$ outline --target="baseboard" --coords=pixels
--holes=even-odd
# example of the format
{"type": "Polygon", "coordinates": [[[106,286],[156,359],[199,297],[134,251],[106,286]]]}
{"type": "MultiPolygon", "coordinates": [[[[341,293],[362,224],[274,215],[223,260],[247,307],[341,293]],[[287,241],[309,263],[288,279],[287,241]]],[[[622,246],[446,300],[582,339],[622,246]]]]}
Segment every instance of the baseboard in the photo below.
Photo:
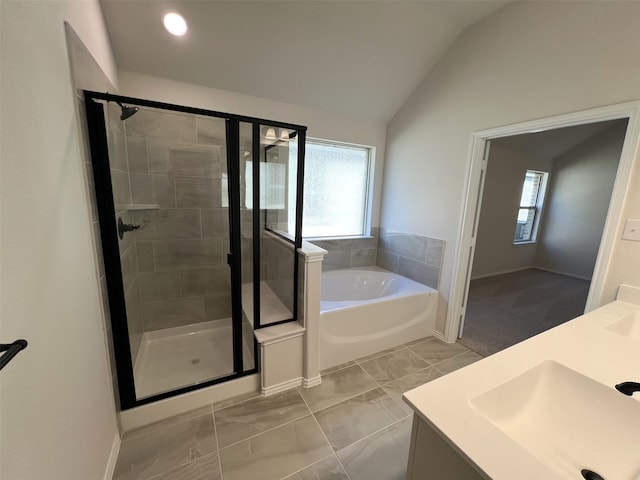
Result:
{"type": "Polygon", "coordinates": [[[299,377],[294,379],[290,380],[268,387],[262,387],[261,390],[262,396],[268,396],[288,390],[303,385],[303,378],[299,377]]]}
{"type": "Polygon", "coordinates": [[[440,332],[434,330],[432,336],[444,342],[448,343],[445,338],[444,334],[440,332]]]}
{"type": "Polygon", "coordinates": [[[590,277],[586,277],[573,274],[561,271],[546,268],[537,266],[532,267],[532,268],[548,272],[562,275],[578,279],[587,281],[591,281],[593,279],[590,277]]]}
{"type": "Polygon", "coordinates": [[[523,267],[515,269],[507,270],[474,276],[471,277],[471,280],[475,280],[484,278],[506,274],[513,273],[525,270],[534,269],[562,275],[587,281],[591,281],[591,277],[585,277],[557,270],[542,267],[534,265],[530,265],[532,266],[523,267]]]}
{"type": "Polygon", "coordinates": [[[111,449],[106,467],[105,472],[103,479],[106,480],[112,480],[115,470],[116,465],[121,443],[120,434],[116,433],[111,449]]]}
{"type": "Polygon", "coordinates": [[[472,281],[473,280],[490,277],[500,275],[517,272],[530,269],[537,268],[539,269],[539,267],[531,266],[525,266],[527,267],[522,267],[518,268],[495,272],[484,274],[470,277],[472,281]]]}
{"type": "Polygon", "coordinates": [[[321,375],[316,376],[309,379],[305,378],[303,378],[302,386],[305,388],[310,388],[314,386],[320,385],[322,383],[321,375]]]}

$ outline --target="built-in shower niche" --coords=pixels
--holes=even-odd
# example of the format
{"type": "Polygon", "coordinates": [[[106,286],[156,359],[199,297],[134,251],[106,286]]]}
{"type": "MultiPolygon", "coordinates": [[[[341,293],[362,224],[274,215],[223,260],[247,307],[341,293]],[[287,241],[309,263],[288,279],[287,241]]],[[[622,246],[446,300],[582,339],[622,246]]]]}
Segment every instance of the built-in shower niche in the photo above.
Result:
{"type": "Polygon", "coordinates": [[[138,112],[121,121],[122,108],[107,95],[87,93],[87,115],[92,128],[92,151],[116,353],[116,361],[123,409],[157,398],[256,372],[254,328],[295,319],[297,278],[296,241],[300,242],[296,213],[299,187],[297,138],[304,137],[304,127],[267,126],[187,108],[159,108],[152,102],[114,97],[126,106],[138,106],[138,112]],[[100,126],[99,115],[103,120],[105,152],[99,155],[100,126]],[[269,138],[271,131],[277,132],[277,138],[269,138]]]}

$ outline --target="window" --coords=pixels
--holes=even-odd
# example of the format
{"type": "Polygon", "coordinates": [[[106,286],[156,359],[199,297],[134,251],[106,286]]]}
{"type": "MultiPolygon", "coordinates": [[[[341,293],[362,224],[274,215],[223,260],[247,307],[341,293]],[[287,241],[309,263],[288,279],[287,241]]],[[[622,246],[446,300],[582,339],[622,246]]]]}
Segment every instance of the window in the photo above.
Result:
{"type": "Polygon", "coordinates": [[[303,237],[364,236],[368,217],[368,194],[371,154],[371,148],[311,139],[306,142],[303,222],[303,237]]]}
{"type": "Polygon", "coordinates": [[[547,181],[548,173],[539,171],[527,170],[523,186],[517,219],[514,243],[518,243],[535,242],[536,238],[540,215],[543,204],[547,181]]]}

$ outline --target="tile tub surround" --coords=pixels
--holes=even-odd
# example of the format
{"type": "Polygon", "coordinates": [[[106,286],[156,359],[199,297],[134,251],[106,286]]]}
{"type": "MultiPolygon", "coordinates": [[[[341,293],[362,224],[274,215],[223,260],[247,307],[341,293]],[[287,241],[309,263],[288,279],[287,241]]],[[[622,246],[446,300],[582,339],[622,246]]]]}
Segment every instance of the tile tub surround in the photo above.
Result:
{"type": "Polygon", "coordinates": [[[444,240],[418,235],[393,231],[383,228],[373,227],[371,231],[371,237],[338,238],[332,239],[311,239],[310,242],[328,251],[323,263],[323,271],[363,266],[378,266],[433,288],[438,289],[439,280],[444,250],[444,240]]]}
{"type": "Polygon", "coordinates": [[[323,262],[323,271],[363,266],[375,266],[378,244],[378,229],[372,227],[371,236],[367,237],[340,238],[330,239],[314,239],[308,240],[313,244],[328,251],[323,262]]]}
{"type": "Polygon", "coordinates": [[[440,368],[449,369],[448,362],[458,359],[456,367],[476,360],[468,357],[469,350],[456,344],[446,344],[430,337],[356,360],[323,372],[323,383],[313,388],[297,388],[267,397],[247,396],[196,410],[126,433],[123,437],[114,480],[186,479],[193,480],[244,480],[250,478],[265,480],[361,480],[404,478],[409,448],[411,424],[411,412],[401,399],[402,392],[441,376],[440,368]],[[379,370],[385,372],[384,378],[378,375],[379,370]]]}
{"type": "Polygon", "coordinates": [[[438,289],[441,268],[444,250],[444,240],[408,233],[394,232],[384,228],[380,228],[376,260],[378,266],[433,288],[438,289]]]}

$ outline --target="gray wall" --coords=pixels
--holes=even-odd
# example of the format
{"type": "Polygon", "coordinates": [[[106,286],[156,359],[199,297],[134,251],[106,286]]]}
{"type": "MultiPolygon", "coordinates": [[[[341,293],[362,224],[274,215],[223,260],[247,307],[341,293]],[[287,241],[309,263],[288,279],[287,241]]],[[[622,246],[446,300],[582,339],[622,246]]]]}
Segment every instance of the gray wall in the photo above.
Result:
{"type": "MultiPolygon", "coordinates": [[[[637,60],[639,2],[513,2],[466,29],[407,100],[388,125],[381,219],[379,224],[395,231],[408,232],[443,239],[447,244],[441,274],[439,311],[435,329],[443,333],[453,277],[459,226],[468,168],[469,144],[472,132],[549,116],[604,106],[640,98],[640,64],[637,60]]],[[[610,259],[605,260],[607,268],[602,296],[594,300],[599,303],[613,300],[620,283],[640,284],[640,270],[636,259],[640,258],[640,243],[624,241],[618,236],[610,259]]],[[[621,217],[640,218],[640,196],[632,194],[640,189],[635,167],[629,195],[621,217]]]]}
{"type": "Polygon", "coordinates": [[[472,279],[527,268],[539,268],[582,278],[590,278],[593,271],[617,170],[626,129],[625,122],[615,124],[609,128],[591,137],[555,159],[536,158],[517,150],[503,147],[497,142],[492,142],[484,188],[472,274],[472,279]],[[537,169],[550,172],[549,182],[536,243],[514,245],[513,241],[518,205],[526,169],[537,169]]]}
{"type": "Polygon", "coordinates": [[[555,160],[554,169],[541,227],[539,243],[533,265],[546,269],[579,277],[591,278],[595,264],[609,205],[623,144],[626,128],[626,123],[614,126],[588,140],[555,160]]]}
{"type": "Polygon", "coordinates": [[[527,168],[550,172],[553,160],[537,158],[519,151],[502,147],[496,142],[492,142],[487,167],[478,230],[472,277],[478,277],[530,267],[533,263],[536,253],[537,244],[513,244],[516,222],[523,183],[527,168]]]}

